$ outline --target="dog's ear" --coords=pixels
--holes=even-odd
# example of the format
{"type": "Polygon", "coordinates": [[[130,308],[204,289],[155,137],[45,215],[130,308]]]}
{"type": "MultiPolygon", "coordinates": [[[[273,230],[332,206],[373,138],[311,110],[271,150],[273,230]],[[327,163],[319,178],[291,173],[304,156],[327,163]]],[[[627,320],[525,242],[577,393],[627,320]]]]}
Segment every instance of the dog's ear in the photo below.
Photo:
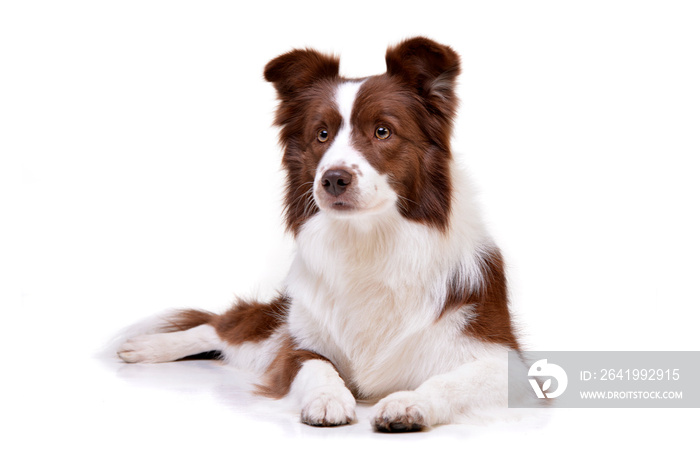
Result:
{"type": "Polygon", "coordinates": [[[455,91],[456,79],[460,72],[460,60],[458,54],[449,47],[423,37],[415,37],[388,49],[386,55],[387,73],[401,79],[415,90],[429,104],[449,118],[453,117],[456,111],[457,103],[455,91]]]}
{"type": "Polygon", "coordinates": [[[273,84],[277,90],[280,99],[284,99],[292,96],[317,81],[326,78],[331,79],[337,77],[339,73],[339,58],[323,54],[311,49],[295,49],[274,59],[267,64],[264,71],[264,78],[273,84]]]}

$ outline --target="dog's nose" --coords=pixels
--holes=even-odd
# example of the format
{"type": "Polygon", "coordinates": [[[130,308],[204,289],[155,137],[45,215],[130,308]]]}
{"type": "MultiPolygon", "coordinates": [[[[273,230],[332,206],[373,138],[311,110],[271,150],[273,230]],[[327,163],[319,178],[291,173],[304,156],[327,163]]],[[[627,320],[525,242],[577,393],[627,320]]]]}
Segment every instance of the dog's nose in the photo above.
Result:
{"type": "Polygon", "coordinates": [[[322,186],[324,187],[325,191],[334,196],[340,196],[348,188],[346,187],[352,183],[352,174],[345,170],[341,169],[327,170],[323,175],[322,182],[322,186]]]}

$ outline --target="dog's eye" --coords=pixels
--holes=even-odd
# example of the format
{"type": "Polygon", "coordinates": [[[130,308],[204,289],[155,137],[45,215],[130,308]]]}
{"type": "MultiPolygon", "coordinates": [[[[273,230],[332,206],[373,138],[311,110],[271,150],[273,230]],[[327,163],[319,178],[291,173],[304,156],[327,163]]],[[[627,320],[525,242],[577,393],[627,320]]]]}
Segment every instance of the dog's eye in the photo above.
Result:
{"type": "Polygon", "coordinates": [[[381,126],[380,126],[376,128],[375,133],[375,137],[381,140],[387,139],[391,134],[390,130],[388,128],[381,126]]]}
{"type": "Polygon", "coordinates": [[[328,131],[324,129],[320,129],[317,133],[317,140],[322,143],[328,141],[329,137],[329,135],[328,131]]]}

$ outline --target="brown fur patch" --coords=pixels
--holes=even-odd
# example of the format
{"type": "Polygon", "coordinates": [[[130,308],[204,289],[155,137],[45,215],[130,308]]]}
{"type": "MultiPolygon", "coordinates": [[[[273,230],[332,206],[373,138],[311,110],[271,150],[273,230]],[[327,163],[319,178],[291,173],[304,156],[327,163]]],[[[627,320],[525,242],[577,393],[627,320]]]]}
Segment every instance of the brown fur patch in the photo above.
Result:
{"type": "Polygon", "coordinates": [[[313,359],[320,359],[330,362],[328,359],[314,352],[297,348],[291,337],[287,336],[280,348],[277,355],[268,368],[264,377],[264,383],[257,386],[256,392],[261,395],[277,399],[286,396],[289,392],[294,379],[301,368],[303,362],[313,359]]]}
{"type": "Polygon", "coordinates": [[[234,345],[249,342],[257,342],[267,339],[286,320],[290,299],[285,296],[280,296],[269,303],[262,303],[254,301],[246,301],[240,300],[228,311],[217,319],[214,326],[221,339],[230,344],[234,345]]]}
{"type": "Polygon", "coordinates": [[[432,225],[444,230],[447,226],[450,212],[452,187],[450,170],[449,133],[441,135],[431,133],[429,122],[436,117],[429,112],[420,95],[397,78],[388,74],[369,78],[358,92],[352,116],[353,134],[353,144],[379,173],[387,174],[393,190],[400,196],[398,207],[402,215],[411,220],[432,225]],[[391,132],[390,137],[380,140],[373,135],[378,126],[387,127],[391,132]]]}
{"type": "Polygon", "coordinates": [[[272,60],[265,66],[264,76],[267,81],[273,83],[278,93],[279,99],[283,101],[298,94],[317,81],[338,76],[339,68],[339,58],[324,54],[311,49],[296,49],[283,54],[272,60]]]}
{"type": "Polygon", "coordinates": [[[452,312],[468,305],[472,305],[474,314],[464,329],[464,333],[487,342],[502,344],[514,350],[519,351],[519,344],[514,334],[508,306],[508,297],[504,263],[501,253],[498,249],[494,249],[483,255],[482,271],[484,283],[480,290],[472,292],[469,286],[457,277],[454,277],[448,285],[448,295],[441,316],[448,312],[452,312]]]}
{"type": "Polygon", "coordinates": [[[418,37],[404,41],[394,47],[388,49],[386,55],[387,75],[399,79],[409,88],[419,96],[429,118],[422,122],[425,131],[429,134],[432,141],[444,149],[448,149],[452,128],[452,120],[455,116],[458,104],[455,89],[456,79],[460,72],[460,59],[457,53],[449,47],[422,37],[418,37]]]}
{"type": "Polygon", "coordinates": [[[387,72],[385,78],[401,84],[402,92],[393,91],[391,95],[403,101],[403,106],[398,102],[391,104],[390,112],[401,112],[397,119],[399,127],[395,129],[402,143],[387,160],[396,161],[391,168],[404,170],[385,172],[393,174],[394,188],[401,197],[400,211],[406,218],[445,230],[449,219],[452,191],[449,164],[451,158],[450,144],[453,122],[458,103],[455,90],[456,79],[460,72],[460,60],[458,54],[449,47],[423,37],[417,37],[405,41],[387,50],[386,55],[387,72]]]}
{"type": "Polygon", "coordinates": [[[197,310],[182,310],[173,316],[166,319],[166,323],[160,329],[162,332],[169,333],[187,330],[205,324],[215,325],[216,321],[221,317],[213,313],[197,310]]]}
{"type": "Polygon", "coordinates": [[[296,235],[305,221],[319,211],[313,197],[313,184],[316,168],[320,159],[332,142],[332,138],[341,124],[341,118],[334,102],[334,96],[336,85],[340,80],[338,75],[339,61],[336,57],[322,54],[312,50],[296,50],[273,59],[265,68],[265,78],[273,83],[278,92],[279,104],[274,123],[280,127],[280,141],[284,148],[282,164],[286,172],[285,215],[287,230],[296,235]],[[330,139],[323,143],[318,141],[317,134],[320,129],[326,129],[329,133],[330,139]]]}

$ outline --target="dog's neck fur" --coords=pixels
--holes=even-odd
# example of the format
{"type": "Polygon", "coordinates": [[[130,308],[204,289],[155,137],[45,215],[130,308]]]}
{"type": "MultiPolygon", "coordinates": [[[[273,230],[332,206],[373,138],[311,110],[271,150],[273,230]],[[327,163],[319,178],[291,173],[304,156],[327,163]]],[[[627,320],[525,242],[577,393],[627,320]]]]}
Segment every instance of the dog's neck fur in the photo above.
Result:
{"type": "Polygon", "coordinates": [[[332,216],[320,211],[302,227],[297,237],[298,259],[320,275],[328,276],[339,272],[357,274],[367,277],[375,275],[385,281],[390,281],[390,275],[410,274],[410,283],[416,284],[416,275],[450,273],[457,264],[440,261],[448,258],[452,261],[459,259],[462,264],[470,263],[492,243],[485,229],[468,183],[462,182],[464,174],[453,162],[452,171],[454,183],[453,196],[453,209],[447,230],[442,231],[417,222],[413,222],[402,217],[396,208],[380,214],[370,214],[360,218],[356,216],[345,218],[332,216]]]}

